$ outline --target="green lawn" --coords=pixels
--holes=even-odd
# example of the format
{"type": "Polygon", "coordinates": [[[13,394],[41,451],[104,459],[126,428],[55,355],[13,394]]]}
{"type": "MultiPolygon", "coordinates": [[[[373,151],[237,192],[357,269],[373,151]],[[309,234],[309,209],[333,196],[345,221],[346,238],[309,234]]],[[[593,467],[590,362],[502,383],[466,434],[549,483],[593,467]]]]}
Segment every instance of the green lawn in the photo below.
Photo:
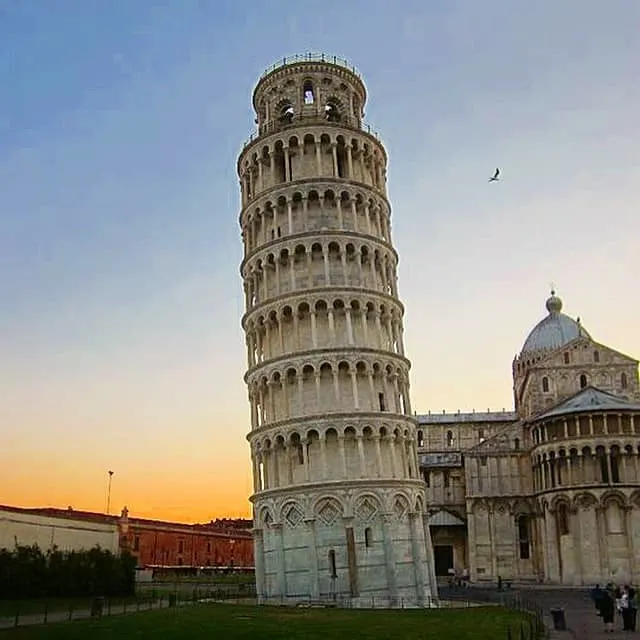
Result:
{"type": "Polygon", "coordinates": [[[216,638],[228,640],[334,640],[339,638],[370,640],[505,640],[507,627],[520,631],[521,615],[496,607],[461,609],[397,610],[298,609],[209,604],[107,617],[97,620],[80,621],[14,629],[0,633],[7,640],[103,640],[135,638],[161,638],[165,640],[194,640],[216,638]]]}

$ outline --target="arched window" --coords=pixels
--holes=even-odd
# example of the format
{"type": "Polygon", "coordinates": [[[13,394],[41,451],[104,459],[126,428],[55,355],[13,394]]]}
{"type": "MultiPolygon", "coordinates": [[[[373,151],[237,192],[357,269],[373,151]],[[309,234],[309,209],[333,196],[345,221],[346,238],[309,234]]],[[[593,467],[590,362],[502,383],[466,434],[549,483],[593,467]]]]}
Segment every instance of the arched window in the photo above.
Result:
{"type": "Polygon", "coordinates": [[[569,364],[570,362],[570,356],[569,352],[564,352],[564,362],[565,364],[569,364]]]}
{"type": "Polygon", "coordinates": [[[424,433],[422,430],[418,430],[417,435],[417,446],[420,448],[424,447],[424,433]]]}
{"type": "Polygon", "coordinates": [[[558,532],[560,536],[569,534],[569,514],[567,504],[561,503],[557,509],[557,518],[558,532]]]}
{"type": "Polygon", "coordinates": [[[365,528],[364,536],[365,540],[365,547],[369,549],[372,545],[373,540],[372,535],[372,530],[370,527],[366,527],[368,528],[365,528]]]}
{"type": "Polygon", "coordinates": [[[280,121],[286,124],[292,122],[294,117],[294,108],[290,105],[285,105],[282,109],[280,113],[280,121]]]}
{"type": "Polygon", "coordinates": [[[454,440],[453,431],[449,430],[446,435],[447,447],[452,447],[453,445],[454,440]]]}
{"type": "Polygon", "coordinates": [[[621,388],[626,389],[627,389],[628,385],[628,382],[627,377],[625,373],[622,373],[621,376],[620,380],[621,382],[621,388]]]}
{"type": "Polygon", "coordinates": [[[593,354],[593,358],[595,363],[599,363],[600,361],[600,356],[599,351],[595,350],[593,354]]]}
{"type": "Polygon", "coordinates": [[[610,453],[611,479],[611,483],[620,483],[620,478],[619,457],[619,450],[614,447],[610,453]]]}
{"type": "Polygon", "coordinates": [[[340,113],[338,108],[335,104],[330,102],[326,105],[325,109],[325,113],[326,117],[329,122],[339,122],[341,118],[340,113]]]}
{"type": "Polygon", "coordinates": [[[305,80],[303,87],[303,98],[304,104],[313,104],[315,101],[315,97],[313,87],[313,83],[309,80],[305,80]]]}
{"type": "Polygon", "coordinates": [[[542,378],[542,388],[543,392],[549,392],[549,380],[546,376],[542,378]]]}
{"type": "Polygon", "coordinates": [[[337,577],[336,566],[336,558],[335,551],[331,549],[328,553],[329,567],[330,575],[333,579],[337,577]]]}
{"type": "Polygon", "coordinates": [[[520,559],[529,559],[530,555],[529,525],[529,518],[525,515],[520,515],[517,519],[518,536],[519,544],[519,555],[520,559]]]}
{"type": "Polygon", "coordinates": [[[514,443],[514,448],[515,450],[519,450],[520,448],[520,442],[519,438],[515,438],[514,443]]]}
{"type": "Polygon", "coordinates": [[[585,374],[581,374],[580,377],[580,388],[583,389],[587,386],[588,382],[587,377],[585,374]]]}
{"type": "Polygon", "coordinates": [[[598,447],[596,451],[596,458],[598,462],[600,472],[601,482],[606,484],[609,483],[609,467],[607,459],[607,456],[603,447],[598,447]]]}

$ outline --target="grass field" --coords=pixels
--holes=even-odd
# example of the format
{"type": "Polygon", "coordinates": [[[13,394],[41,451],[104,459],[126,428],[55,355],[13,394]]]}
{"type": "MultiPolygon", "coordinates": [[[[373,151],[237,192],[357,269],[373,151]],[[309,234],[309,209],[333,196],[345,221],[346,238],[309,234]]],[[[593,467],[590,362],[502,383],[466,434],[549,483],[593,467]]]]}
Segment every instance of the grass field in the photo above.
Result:
{"type": "Polygon", "coordinates": [[[195,640],[217,638],[228,640],[328,640],[357,638],[364,640],[505,640],[507,627],[520,631],[521,614],[496,607],[463,609],[395,610],[292,609],[284,608],[208,604],[108,617],[100,619],[20,628],[1,632],[6,640],[97,640],[159,637],[165,640],[195,640]]]}

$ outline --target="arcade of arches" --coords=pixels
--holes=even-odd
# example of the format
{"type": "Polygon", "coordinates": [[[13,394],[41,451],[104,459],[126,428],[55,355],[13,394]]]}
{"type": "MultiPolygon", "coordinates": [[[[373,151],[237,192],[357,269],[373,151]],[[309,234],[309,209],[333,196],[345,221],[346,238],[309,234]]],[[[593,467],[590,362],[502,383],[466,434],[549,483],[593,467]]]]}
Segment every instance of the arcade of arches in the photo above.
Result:
{"type": "Polygon", "coordinates": [[[513,367],[516,411],[418,415],[420,426],[417,436],[421,472],[427,484],[429,519],[437,570],[441,575],[468,570],[472,581],[516,580],[578,585],[612,582],[640,581],[640,392],[637,360],[594,341],[580,323],[561,313],[562,301],[553,294],[546,304],[549,315],[534,327],[513,367]]]}

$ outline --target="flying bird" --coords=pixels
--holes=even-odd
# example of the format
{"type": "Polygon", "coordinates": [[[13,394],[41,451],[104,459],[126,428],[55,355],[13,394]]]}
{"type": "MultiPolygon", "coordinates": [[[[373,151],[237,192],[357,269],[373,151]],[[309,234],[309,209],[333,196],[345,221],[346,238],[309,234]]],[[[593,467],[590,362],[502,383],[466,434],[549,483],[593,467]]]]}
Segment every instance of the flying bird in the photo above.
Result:
{"type": "Polygon", "coordinates": [[[498,181],[500,180],[499,175],[500,175],[500,171],[499,168],[496,168],[494,175],[489,179],[489,182],[498,181]]]}

